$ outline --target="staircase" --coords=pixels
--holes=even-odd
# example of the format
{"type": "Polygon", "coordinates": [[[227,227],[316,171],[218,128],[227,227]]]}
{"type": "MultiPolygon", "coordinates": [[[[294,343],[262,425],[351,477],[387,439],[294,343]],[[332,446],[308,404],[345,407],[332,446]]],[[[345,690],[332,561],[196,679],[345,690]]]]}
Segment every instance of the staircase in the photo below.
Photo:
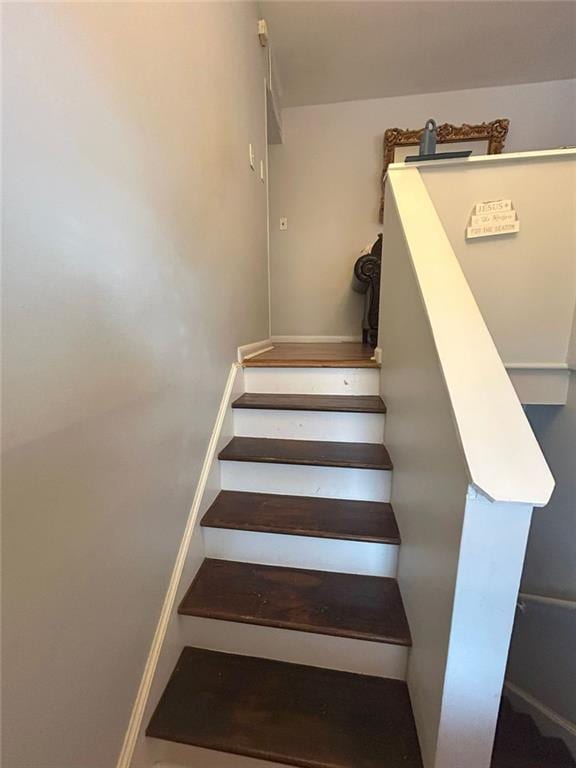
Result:
{"type": "Polygon", "coordinates": [[[410,633],[395,575],[400,537],[389,499],[392,461],[383,443],[385,405],[379,397],[379,369],[371,358],[337,360],[327,354],[312,362],[309,354],[269,360],[263,355],[245,364],[246,393],[233,403],[235,436],[219,455],[222,490],[202,519],[206,557],[178,608],[188,627],[191,647],[185,647],[149,724],[146,735],[155,739],[305,768],[422,768],[420,753],[405,676],[410,633]]]}
{"type": "Polygon", "coordinates": [[[562,740],[543,736],[530,716],[524,713],[518,713],[514,711],[508,700],[504,698],[501,704],[494,746],[491,768],[576,768],[576,763],[562,740]]]}
{"type": "MultiPolygon", "coordinates": [[[[383,443],[385,406],[379,395],[379,369],[370,355],[352,345],[283,345],[244,363],[245,394],[233,401],[234,437],[219,454],[221,490],[202,519],[205,558],[178,607],[187,642],[146,730],[163,766],[174,765],[201,768],[256,768],[262,761],[311,768],[423,768],[405,676],[411,636],[396,578],[400,533],[389,501],[392,460],[383,443]]],[[[574,768],[575,764],[562,741],[544,738],[528,716],[515,713],[505,699],[501,708],[491,766],[495,768],[574,768]]]]}

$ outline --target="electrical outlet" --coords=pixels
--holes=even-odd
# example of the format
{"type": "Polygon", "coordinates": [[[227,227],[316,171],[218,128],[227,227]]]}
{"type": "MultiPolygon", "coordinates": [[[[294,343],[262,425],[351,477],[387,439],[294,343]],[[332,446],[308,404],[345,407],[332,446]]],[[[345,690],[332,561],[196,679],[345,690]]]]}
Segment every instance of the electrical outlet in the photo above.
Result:
{"type": "Polygon", "coordinates": [[[255,168],[255,155],[253,146],[250,142],[249,147],[249,161],[251,169],[254,170],[255,168]]]}
{"type": "Polygon", "coordinates": [[[286,217],[281,217],[280,220],[279,224],[279,228],[282,232],[283,231],[288,229],[288,221],[286,217]]]}

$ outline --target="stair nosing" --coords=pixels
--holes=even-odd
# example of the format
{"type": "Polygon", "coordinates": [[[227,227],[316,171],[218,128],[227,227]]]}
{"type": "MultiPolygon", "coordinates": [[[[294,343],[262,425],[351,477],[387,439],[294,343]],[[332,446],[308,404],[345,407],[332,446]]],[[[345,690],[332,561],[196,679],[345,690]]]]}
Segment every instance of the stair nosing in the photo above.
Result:
{"type": "Polygon", "coordinates": [[[349,535],[319,531],[305,531],[286,528],[267,528],[263,526],[256,526],[206,523],[201,521],[202,527],[218,530],[233,530],[260,533],[268,533],[276,535],[283,535],[300,536],[308,538],[314,538],[343,541],[349,541],[363,543],[373,543],[397,546],[401,544],[400,538],[395,539],[391,537],[376,537],[364,536],[357,534],[353,535],[349,535]]]}
{"type": "MultiPolygon", "coordinates": [[[[289,763],[288,758],[275,754],[271,756],[262,749],[233,747],[235,745],[227,745],[225,749],[217,744],[216,740],[197,743],[193,741],[188,741],[183,738],[177,738],[167,733],[163,735],[160,733],[149,734],[147,729],[146,735],[147,737],[182,745],[190,747],[195,747],[215,752],[253,759],[268,763],[272,762],[297,768],[332,768],[332,766],[324,765],[320,766],[317,761],[305,761],[298,758],[291,758],[289,763]]],[[[334,768],[340,768],[335,765],[334,768]]]]}
{"type": "Polygon", "coordinates": [[[364,361],[354,360],[322,361],[312,361],[308,360],[304,361],[288,360],[284,361],[278,360],[268,361],[255,358],[242,361],[242,366],[246,368],[312,368],[316,369],[320,368],[333,369],[358,369],[379,370],[382,364],[371,360],[364,361]]]}
{"type": "Polygon", "coordinates": [[[307,395],[272,393],[245,393],[232,402],[232,408],[236,410],[252,410],[285,411],[320,413],[345,413],[382,416],[386,414],[386,407],[382,398],[377,395],[307,395]],[[315,404],[307,406],[279,402],[268,404],[256,404],[242,402],[245,395],[252,395],[273,398],[292,398],[297,397],[317,399],[315,404]],[[357,401],[357,398],[371,398],[380,401],[381,405],[378,409],[360,408],[345,407],[345,400],[357,401]],[[334,397],[338,401],[331,406],[319,404],[321,400],[334,397]]]}
{"type": "Polygon", "coordinates": [[[237,614],[230,614],[205,611],[188,612],[179,609],[179,615],[210,619],[254,626],[260,626],[326,636],[404,647],[410,648],[412,644],[410,639],[350,631],[338,631],[327,628],[319,628],[304,624],[300,624],[264,619],[255,619],[237,614]]]}

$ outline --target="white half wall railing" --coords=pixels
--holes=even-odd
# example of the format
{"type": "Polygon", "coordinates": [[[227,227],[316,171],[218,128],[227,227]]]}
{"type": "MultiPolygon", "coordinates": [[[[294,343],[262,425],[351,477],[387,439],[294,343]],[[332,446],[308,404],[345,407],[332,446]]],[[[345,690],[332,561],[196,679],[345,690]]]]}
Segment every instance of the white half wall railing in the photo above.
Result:
{"type": "Polygon", "coordinates": [[[414,641],[408,668],[408,682],[426,768],[489,768],[490,759],[532,508],[547,504],[555,483],[417,168],[389,169],[385,205],[379,344],[382,350],[381,392],[387,403],[386,440],[395,464],[392,497],[403,541],[399,561],[399,581],[414,641]]]}
{"type": "MultiPolygon", "coordinates": [[[[576,303],[576,148],[474,156],[464,160],[443,160],[416,164],[425,186],[519,397],[523,404],[566,404],[570,374],[569,345],[576,303]],[[519,232],[502,236],[467,239],[464,234],[476,203],[502,198],[510,199],[520,226],[519,232]]],[[[396,168],[410,171],[415,166],[405,165],[396,168]]]]}

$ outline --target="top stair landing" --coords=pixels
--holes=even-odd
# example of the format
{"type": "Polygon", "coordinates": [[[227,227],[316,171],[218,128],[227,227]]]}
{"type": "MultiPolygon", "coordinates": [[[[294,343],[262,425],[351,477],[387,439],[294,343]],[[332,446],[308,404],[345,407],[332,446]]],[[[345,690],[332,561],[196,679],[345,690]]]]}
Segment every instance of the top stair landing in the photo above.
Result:
{"type": "Polygon", "coordinates": [[[245,367],[273,368],[277,367],[330,368],[379,368],[379,364],[375,361],[373,348],[358,342],[331,342],[327,343],[275,343],[272,348],[243,361],[245,367]]]}

